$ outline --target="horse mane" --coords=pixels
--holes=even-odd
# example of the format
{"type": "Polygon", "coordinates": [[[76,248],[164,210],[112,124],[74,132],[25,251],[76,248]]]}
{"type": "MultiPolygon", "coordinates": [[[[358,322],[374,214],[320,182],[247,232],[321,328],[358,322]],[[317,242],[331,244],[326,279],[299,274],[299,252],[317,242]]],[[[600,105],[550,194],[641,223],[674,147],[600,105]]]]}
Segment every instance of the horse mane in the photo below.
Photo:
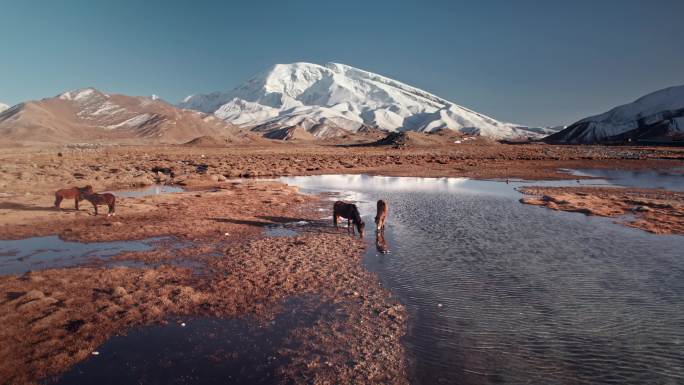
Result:
{"type": "Polygon", "coordinates": [[[352,220],[358,224],[364,224],[363,220],[361,218],[360,214],[356,205],[352,205],[351,211],[352,216],[352,220]]]}

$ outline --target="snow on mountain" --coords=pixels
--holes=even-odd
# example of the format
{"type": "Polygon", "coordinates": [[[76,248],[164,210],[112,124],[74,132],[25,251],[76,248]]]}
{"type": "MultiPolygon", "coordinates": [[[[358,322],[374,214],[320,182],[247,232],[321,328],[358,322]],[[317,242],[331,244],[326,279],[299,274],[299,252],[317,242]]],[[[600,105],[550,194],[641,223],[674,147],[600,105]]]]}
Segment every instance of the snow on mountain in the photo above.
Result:
{"type": "Polygon", "coordinates": [[[265,132],[286,127],[302,127],[318,137],[340,135],[348,131],[355,132],[365,127],[377,128],[388,131],[414,131],[429,132],[445,128],[471,134],[477,134],[494,138],[537,137],[542,135],[539,130],[499,121],[460,106],[427,92],[383,76],[342,64],[329,63],[324,66],[308,63],[276,64],[266,72],[261,73],[229,92],[218,92],[188,96],[177,106],[215,114],[220,118],[237,125],[265,132]]]}
{"type": "Polygon", "coordinates": [[[238,130],[233,126],[211,115],[195,111],[179,109],[157,98],[149,97],[139,97],[116,94],[107,94],[92,88],[84,88],[62,93],[56,97],[22,103],[7,110],[0,114],[0,138],[10,140],[24,142],[50,142],[93,141],[120,142],[145,140],[154,142],[171,143],[183,143],[201,136],[215,136],[224,137],[236,134],[238,130]]]}
{"type": "Polygon", "coordinates": [[[0,102],[0,112],[4,111],[10,108],[10,106],[6,104],[0,102]]]}
{"type": "Polygon", "coordinates": [[[185,98],[182,102],[178,103],[178,107],[196,110],[207,113],[211,113],[215,111],[224,104],[231,99],[226,93],[215,92],[210,94],[201,94],[191,95],[185,98]]]}
{"type": "Polygon", "coordinates": [[[563,130],[546,138],[548,142],[569,143],[591,143],[614,142],[647,141],[669,141],[679,138],[684,139],[684,85],[663,89],[644,96],[631,103],[616,107],[605,113],[583,119],[569,126],[563,130]]]}

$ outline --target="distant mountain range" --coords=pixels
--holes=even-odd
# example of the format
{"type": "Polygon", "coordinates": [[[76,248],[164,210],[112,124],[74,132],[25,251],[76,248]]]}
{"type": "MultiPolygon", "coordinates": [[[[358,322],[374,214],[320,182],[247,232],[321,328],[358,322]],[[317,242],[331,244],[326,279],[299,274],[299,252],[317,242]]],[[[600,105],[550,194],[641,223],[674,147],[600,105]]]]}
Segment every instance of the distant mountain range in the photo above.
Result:
{"type": "Polygon", "coordinates": [[[0,141],[27,143],[183,143],[202,137],[200,144],[215,143],[246,143],[262,139],[310,141],[330,138],[360,142],[399,132],[438,133],[450,132],[499,139],[542,139],[550,143],[571,144],[614,143],[668,143],[684,141],[684,86],[670,87],[645,96],[632,103],[617,107],[605,113],[583,119],[567,127],[537,128],[502,122],[453,103],[427,92],[386,77],[342,64],[329,63],[324,66],[308,63],[276,64],[230,92],[190,95],[174,107],[156,96],[140,97],[104,93],[93,88],[78,89],[38,101],[29,101],[10,107],[0,102],[0,141]]]}
{"type": "Polygon", "coordinates": [[[651,143],[666,144],[677,142],[684,142],[684,85],[663,89],[644,96],[631,103],[616,107],[605,113],[583,119],[546,138],[545,141],[552,143],[577,144],[610,143],[624,143],[647,144],[651,143]]]}
{"type": "Polygon", "coordinates": [[[85,88],[63,93],[55,97],[21,103],[0,112],[0,137],[6,141],[41,143],[105,142],[110,143],[179,143],[186,142],[198,137],[207,135],[224,136],[238,133],[238,129],[218,118],[201,112],[179,109],[163,101],[148,97],[136,97],[103,93],[93,88],[85,88]]]}
{"type": "Polygon", "coordinates": [[[296,128],[300,128],[317,138],[333,137],[366,129],[378,129],[388,131],[407,131],[430,132],[446,129],[458,131],[465,134],[480,135],[497,139],[510,139],[524,137],[540,137],[552,132],[542,128],[532,128],[521,125],[501,122],[453,103],[422,90],[383,76],[342,64],[329,63],[324,66],[308,63],[276,64],[230,92],[218,92],[188,96],[176,106],[213,114],[229,123],[263,133],[267,136],[279,136],[282,132],[296,128]]]}

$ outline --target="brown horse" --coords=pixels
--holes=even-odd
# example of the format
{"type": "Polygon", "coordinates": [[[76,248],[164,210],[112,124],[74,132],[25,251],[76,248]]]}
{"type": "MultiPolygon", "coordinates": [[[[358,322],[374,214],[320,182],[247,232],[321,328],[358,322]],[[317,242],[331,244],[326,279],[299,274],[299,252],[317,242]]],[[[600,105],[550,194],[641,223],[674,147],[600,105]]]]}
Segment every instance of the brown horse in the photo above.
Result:
{"type": "Polygon", "coordinates": [[[83,194],[83,198],[91,203],[94,207],[95,215],[98,215],[98,205],[108,205],[108,212],[107,216],[115,215],[115,196],[110,193],[99,194],[95,193],[91,193],[89,194],[83,194]]]}
{"type": "Polygon", "coordinates": [[[377,200],[377,213],[375,219],[376,231],[384,231],[385,226],[385,222],[388,214],[388,204],[383,200],[377,200]]]}
{"type": "Polygon", "coordinates": [[[365,223],[362,220],[357,207],[355,204],[351,204],[340,201],[334,202],[333,211],[333,221],[336,228],[338,228],[338,220],[340,217],[344,218],[348,220],[348,231],[351,231],[354,235],[354,229],[351,225],[352,221],[357,228],[359,233],[360,238],[362,238],[364,234],[365,223]]]}
{"type": "Polygon", "coordinates": [[[82,187],[74,187],[67,189],[61,189],[55,192],[55,200],[54,204],[56,208],[61,210],[61,203],[63,199],[74,199],[75,203],[75,209],[79,211],[79,201],[84,200],[83,195],[93,193],[93,188],[89,185],[82,187]]]}

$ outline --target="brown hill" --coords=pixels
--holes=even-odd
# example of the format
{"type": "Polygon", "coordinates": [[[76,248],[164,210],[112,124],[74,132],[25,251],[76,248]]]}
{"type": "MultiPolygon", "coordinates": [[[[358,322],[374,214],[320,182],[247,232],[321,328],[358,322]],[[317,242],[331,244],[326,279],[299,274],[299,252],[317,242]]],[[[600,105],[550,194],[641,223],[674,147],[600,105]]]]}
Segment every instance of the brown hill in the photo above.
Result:
{"type": "Polygon", "coordinates": [[[285,127],[266,132],[263,136],[264,138],[281,140],[294,141],[311,141],[316,139],[316,137],[301,126],[292,126],[290,127],[285,127]]]}
{"type": "Polygon", "coordinates": [[[492,145],[497,143],[494,139],[479,136],[465,135],[456,131],[446,129],[426,133],[410,131],[400,132],[391,132],[381,139],[365,144],[367,146],[392,146],[397,148],[404,147],[426,147],[449,146],[465,144],[476,145],[492,145]]]}
{"type": "Polygon", "coordinates": [[[163,101],[146,97],[135,97],[115,94],[109,95],[92,88],[87,88],[63,93],[55,97],[22,103],[0,113],[0,136],[3,141],[34,144],[51,143],[81,143],[86,142],[111,143],[183,143],[195,138],[208,135],[220,137],[230,137],[239,134],[240,130],[229,124],[212,116],[196,111],[179,109],[163,101]]]}
{"type": "Polygon", "coordinates": [[[230,136],[201,136],[182,144],[185,146],[196,147],[224,147],[233,145],[254,144],[264,144],[266,140],[250,132],[240,132],[230,136]]]}
{"type": "Polygon", "coordinates": [[[385,137],[371,144],[371,145],[382,146],[393,146],[397,147],[414,146],[432,146],[445,144],[449,141],[443,137],[445,136],[406,131],[408,132],[391,132],[385,137]]]}

